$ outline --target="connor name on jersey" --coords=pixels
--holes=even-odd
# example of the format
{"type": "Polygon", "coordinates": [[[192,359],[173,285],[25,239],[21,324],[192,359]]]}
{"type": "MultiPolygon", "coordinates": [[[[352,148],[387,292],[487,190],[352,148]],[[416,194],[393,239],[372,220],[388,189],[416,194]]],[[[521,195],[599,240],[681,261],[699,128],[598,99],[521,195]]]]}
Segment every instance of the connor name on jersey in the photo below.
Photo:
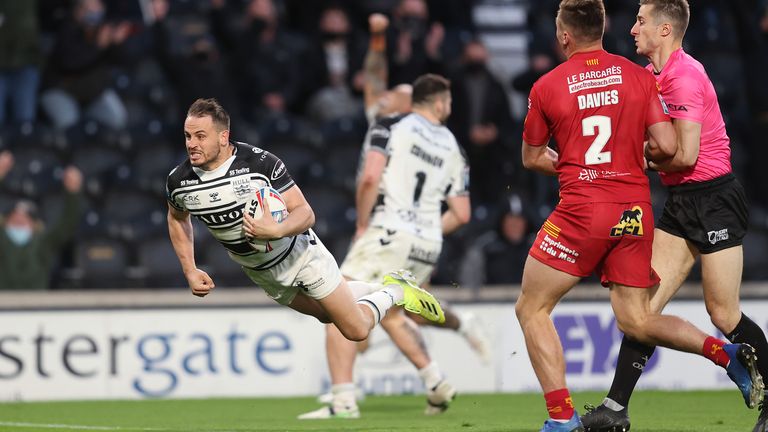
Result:
{"type": "Polygon", "coordinates": [[[253,249],[245,238],[242,226],[243,215],[246,203],[256,189],[263,186],[270,186],[281,192],[291,187],[294,183],[282,161],[270,153],[244,143],[234,143],[235,149],[234,155],[214,171],[205,171],[191,166],[188,160],[176,167],[168,176],[167,187],[168,201],[176,209],[188,212],[203,223],[218,242],[227,249],[231,258],[240,265],[256,269],[264,269],[279,262],[289,253],[295,241],[295,237],[268,241],[272,249],[269,253],[260,253],[253,249]]]}

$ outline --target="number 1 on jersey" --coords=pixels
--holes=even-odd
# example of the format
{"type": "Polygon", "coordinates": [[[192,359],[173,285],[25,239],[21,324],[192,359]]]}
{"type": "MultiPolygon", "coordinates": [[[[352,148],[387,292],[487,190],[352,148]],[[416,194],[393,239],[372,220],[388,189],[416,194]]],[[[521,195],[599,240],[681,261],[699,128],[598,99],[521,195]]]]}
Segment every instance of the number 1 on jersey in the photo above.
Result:
{"type": "Polygon", "coordinates": [[[416,179],[416,185],[414,190],[413,201],[415,205],[420,199],[425,181],[426,181],[426,173],[422,171],[419,171],[415,173],[416,179]]]}
{"type": "Polygon", "coordinates": [[[588,165],[593,165],[611,162],[611,153],[608,151],[602,152],[612,133],[611,121],[609,117],[600,115],[596,115],[582,119],[582,130],[583,136],[595,136],[595,127],[597,130],[597,135],[588,149],[585,154],[585,163],[588,165]]]}

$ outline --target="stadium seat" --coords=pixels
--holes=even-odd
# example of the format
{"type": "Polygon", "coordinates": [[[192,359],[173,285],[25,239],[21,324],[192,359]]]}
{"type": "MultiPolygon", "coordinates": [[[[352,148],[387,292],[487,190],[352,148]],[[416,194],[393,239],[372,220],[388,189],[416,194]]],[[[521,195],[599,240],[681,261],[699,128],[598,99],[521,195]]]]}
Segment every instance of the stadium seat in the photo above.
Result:
{"type": "Polygon", "coordinates": [[[296,182],[300,185],[304,184],[308,176],[310,164],[318,160],[319,156],[312,148],[304,144],[297,142],[285,142],[277,145],[270,146],[268,150],[273,153],[284,162],[289,172],[296,182]]]}
{"type": "Polygon", "coordinates": [[[343,234],[350,234],[354,232],[355,211],[354,208],[354,194],[339,188],[330,187],[310,186],[302,189],[304,194],[315,213],[316,217],[316,221],[314,229],[322,239],[327,238],[332,235],[343,234]]]}
{"type": "Polygon", "coordinates": [[[353,145],[348,144],[329,147],[326,151],[324,160],[326,181],[329,181],[333,186],[342,188],[353,193],[355,189],[355,182],[357,170],[360,163],[362,140],[358,143],[353,145]]]}
{"type": "Polygon", "coordinates": [[[28,197],[35,198],[61,187],[60,182],[62,163],[54,152],[37,147],[14,149],[15,166],[4,181],[4,187],[8,190],[28,197]]]}
{"type": "Polygon", "coordinates": [[[360,115],[355,117],[344,117],[326,122],[321,127],[321,131],[325,148],[332,148],[347,145],[360,145],[364,138],[367,127],[365,119],[360,115]]]}
{"type": "Polygon", "coordinates": [[[124,244],[114,239],[98,238],[83,241],[78,243],[75,248],[75,260],[80,278],[80,285],[84,288],[117,288],[126,286],[126,271],[129,261],[129,255],[124,244]]]}
{"type": "Polygon", "coordinates": [[[140,284],[147,288],[168,287],[187,287],[187,283],[171,243],[167,236],[164,236],[143,241],[139,244],[137,250],[137,260],[138,264],[137,273],[142,282],[140,284]]]}
{"type": "Polygon", "coordinates": [[[108,231],[112,237],[131,241],[144,239],[158,234],[166,230],[166,216],[167,208],[163,199],[142,192],[129,189],[114,189],[107,192],[102,210],[102,214],[106,221],[108,231]]]}
{"type": "Polygon", "coordinates": [[[183,156],[179,151],[175,151],[169,146],[161,142],[155,142],[151,149],[139,152],[132,164],[132,168],[136,187],[143,191],[149,192],[155,195],[164,196],[167,176],[173,168],[183,160],[183,156]]]}

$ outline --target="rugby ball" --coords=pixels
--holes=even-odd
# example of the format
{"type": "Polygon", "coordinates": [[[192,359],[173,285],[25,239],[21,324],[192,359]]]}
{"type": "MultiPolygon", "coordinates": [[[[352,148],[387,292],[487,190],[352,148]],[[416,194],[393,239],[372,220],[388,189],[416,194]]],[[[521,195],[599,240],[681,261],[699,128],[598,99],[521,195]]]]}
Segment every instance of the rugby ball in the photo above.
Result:
{"type": "MultiPolygon", "coordinates": [[[[264,202],[266,199],[273,219],[278,223],[282,222],[288,214],[285,202],[279,192],[269,186],[265,186],[257,189],[248,199],[245,205],[245,212],[253,218],[258,219],[263,216],[263,210],[264,202]]],[[[278,243],[283,239],[263,240],[255,239],[246,235],[246,239],[253,249],[259,252],[266,253],[271,252],[274,248],[272,243],[278,243]]]]}

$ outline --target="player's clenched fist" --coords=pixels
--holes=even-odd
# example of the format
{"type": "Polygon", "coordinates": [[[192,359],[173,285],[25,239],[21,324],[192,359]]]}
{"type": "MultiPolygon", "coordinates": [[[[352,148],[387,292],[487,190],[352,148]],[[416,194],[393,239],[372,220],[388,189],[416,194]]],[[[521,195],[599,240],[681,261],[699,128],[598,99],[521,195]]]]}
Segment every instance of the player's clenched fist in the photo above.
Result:
{"type": "Polygon", "coordinates": [[[204,271],[199,269],[195,269],[185,275],[192,293],[196,296],[203,297],[207,295],[211,290],[215,288],[215,285],[209,275],[204,271]]]}
{"type": "Polygon", "coordinates": [[[389,22],[388,18],[384,14],[375,13],[369,16],[369,28],[371,33],[380,33],[385,31],[388,26],[389,22]]]}

